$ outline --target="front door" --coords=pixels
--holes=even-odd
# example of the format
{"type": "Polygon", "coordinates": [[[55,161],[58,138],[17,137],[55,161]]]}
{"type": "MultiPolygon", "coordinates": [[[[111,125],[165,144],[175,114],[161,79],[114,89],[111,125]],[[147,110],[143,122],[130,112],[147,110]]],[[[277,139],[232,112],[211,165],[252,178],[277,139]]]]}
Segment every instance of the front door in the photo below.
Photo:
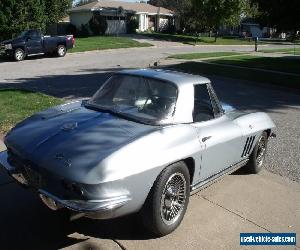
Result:
{"type": "Polygon", "coordinates": [[[43,52],[42,41],[41,37],[39,33],[35,31],[30,31],[32,32],[29,32],[27,37],[26,40],[27,54],[38,54],[43,52]]]}
{"type": "Polygon", "coordinates": [[[195,100],[193,117],[195,121],[193,125],[196,129],[201,146],[200,181],[203,181],[215,175],[236,163],[240,158],[240,148],[242,147],[240,139],[242,135],[241,129],[236,125],[214,105],[214,102],[206,84],[195,85],[195,100]]]}

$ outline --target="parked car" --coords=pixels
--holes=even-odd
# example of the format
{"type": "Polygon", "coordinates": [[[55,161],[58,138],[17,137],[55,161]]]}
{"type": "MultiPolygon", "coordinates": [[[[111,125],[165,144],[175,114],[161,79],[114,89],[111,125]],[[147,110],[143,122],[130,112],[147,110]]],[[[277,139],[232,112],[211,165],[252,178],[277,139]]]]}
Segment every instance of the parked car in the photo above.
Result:
{"type": "Polygon", "coordinates": [[[37,30],[28,30],[21,33],[17,38],[9,40],[4,41],[0,44],[0,48],[5,51],[8,56],[12,56],[16,61],[20,61],[24,60],[26,56],[31,56],[47,54],[55,54],[60,57],[64,57],[67,52],[67,50],[73,48],[75,44],[75,40],[73,35],[63,36],[57,36],[53,37],[49,36],[44,36],[37,30]]]}
{"type": "Polygon", "coordinates": [[[190,196],[223,176],[243,167],[248,172],[257,173],[262,169],[266,152],[268,139],[273,136],[274,124],[268,115],[262,112],[244,112],[231,109],[225,113],[208,78],[165,70],[142,69],[121,71],[111,76],[91,99],[64,104],[36,114],[20,123],[5,136],[6,151],[0,154],[0,163],[20,184],[34,188],[48,207],[55,210],[62,208],[67,208],[73,211],[72,219],[83,217],[102,219],[114,218],[138,212],[147,228],[156,235],[162,236],[170,233],[178,227],[184,217],[189,201],[190,196]]]}

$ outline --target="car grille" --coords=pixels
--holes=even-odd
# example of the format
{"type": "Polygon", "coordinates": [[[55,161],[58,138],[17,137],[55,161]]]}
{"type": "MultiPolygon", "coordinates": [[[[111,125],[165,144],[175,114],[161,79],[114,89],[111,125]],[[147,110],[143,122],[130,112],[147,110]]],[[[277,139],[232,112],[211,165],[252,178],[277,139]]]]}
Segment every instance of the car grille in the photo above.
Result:
{"type": "Polygon", "coordinates": [[[11,151],[13,150],[8,149],[8,162],[17,169],[17,171],[21,173],[28,183],[31,186],[38,189],[46,185],[45,180],[40,173],[35,170],[34,170],[33,166],[34,166],[30,161],[26,160],[23,159],[16,154],[11,151]]]}

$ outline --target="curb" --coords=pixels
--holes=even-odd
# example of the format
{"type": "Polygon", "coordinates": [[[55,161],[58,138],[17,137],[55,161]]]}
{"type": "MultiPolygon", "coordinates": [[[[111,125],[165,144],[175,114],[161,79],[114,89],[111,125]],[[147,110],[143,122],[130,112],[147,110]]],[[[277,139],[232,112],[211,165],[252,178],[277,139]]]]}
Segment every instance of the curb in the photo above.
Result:
{"type": "Polygon", "coordinates": [[[4,143],[4,135],[0,134],[0,152],[4,151],[5,149],[6,151],[6,147],[4,143]]]}
{"type": "Polygon", "coordinates": [[[85,54],[91,53],[94,52],[108,52],[115,51],[126,50],[131,49],[129,50],[142,49],[149,48],[153,49],[158,48],[157,46],[153,45],[152,46],[138,47],[119,48],[111,49],[112,48],[108,49],[99,49],[83,51],[75,52],[69,52],[68,55],[85,54]]]}

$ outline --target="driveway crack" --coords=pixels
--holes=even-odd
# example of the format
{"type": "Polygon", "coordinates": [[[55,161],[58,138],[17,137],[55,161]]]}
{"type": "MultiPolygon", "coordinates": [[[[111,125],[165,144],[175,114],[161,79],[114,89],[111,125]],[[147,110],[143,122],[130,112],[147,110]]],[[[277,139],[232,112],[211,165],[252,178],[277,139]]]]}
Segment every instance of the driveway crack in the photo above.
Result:
{"type": "Polygon", "coordinates": [[[198,196],[211,203],[231,213],[241,218],[258,227],[270,233],[272,233],[271,231],[264,227],[249,219],[229,209],[207,198],[206,196],[196,194],[198,195],[196,196],[198,196]]]}
{"type": "Polygon", "coordinates": [[[119,249],[126,250],[126,247],[121,243],[117,240],[113,239],[112,240],[121,248],[119,249]]]}

